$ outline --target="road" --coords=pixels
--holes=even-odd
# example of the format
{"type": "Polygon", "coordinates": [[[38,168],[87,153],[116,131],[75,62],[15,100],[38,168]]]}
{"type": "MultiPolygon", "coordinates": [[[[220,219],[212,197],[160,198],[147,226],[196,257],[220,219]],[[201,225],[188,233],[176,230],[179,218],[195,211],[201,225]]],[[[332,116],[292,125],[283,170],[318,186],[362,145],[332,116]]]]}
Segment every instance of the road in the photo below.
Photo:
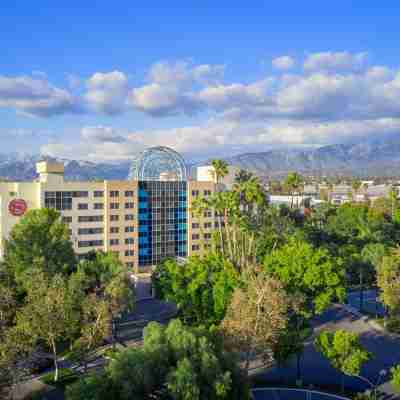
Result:
{"type": "MultiPolygon", "coordinates": [[[[369,289],[364,291],[363,298],[363,310],[370,314],[374,314],[380,316],[384,316],[385,312],[383,304],[379,300],[379,292],[375,289],[369,289]]],[[[353,291],[348,293],[347,298],[348,304],[355,308],[359,310],[360,308],[360,291],[353,291]]]]}
{"type": "MultiPolygon", "coordinates": [[[[364,317],[355,316],[340,305],[336,305],[314,321],[315,335],[324,330],[332,330],[343,329],[354,332],[359,333],[361,342],[373,355],[372,359],[366,363],[362,370],[362,375],[375,384],[379,376],[379,372],[383,369],[389,371],[392,366],[400,363],[400,338],[376,330],[368,323],[364,317]]],[[[306,385],[314,384],[331,385],[340,383],[341,378],[341,374],[332,368],[329,364],[315,349],[311,340],[306,346],[302,362],[302,370],[303,380],[306,385]]],[[[294,382],[296,378],[296,366],[293,359],[287,366],[280,368],[276,367],[259,375],[263,379],[270,384],[272,382],[279,382],[281,383],[294,382]]],[[[345,386],[354,390],[365,390],[370,389],[369,385],[358,378],[352,377],[345,377],[345,386]]],[[[383,381],[379,388],[389,398],[397,398],[389,382],[389,375],[380,380],[383,381]]]]}

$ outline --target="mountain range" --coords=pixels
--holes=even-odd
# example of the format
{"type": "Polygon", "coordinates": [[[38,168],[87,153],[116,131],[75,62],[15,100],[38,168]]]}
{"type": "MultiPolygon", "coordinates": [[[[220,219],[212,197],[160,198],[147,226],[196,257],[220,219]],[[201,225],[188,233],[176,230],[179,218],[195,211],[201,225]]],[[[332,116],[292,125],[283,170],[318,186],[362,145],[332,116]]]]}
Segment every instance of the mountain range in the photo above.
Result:
{"type": "MultiPolygon", "coordinates": [[[[273,150],[262,152],[245,153],[230,157],[225,159],[229,164],[252,171],[261,176],[278,178],[286,175],[288,171],[296,171],[307,176],[326,176],[349,175],[362,177],[381,176],[400,176],[400,139],[392,138],[387,140],[375,141],[367,141],[360,143],[330,145],[317,148],[273,150]]],[[[67,180],[114,179],[127,179],[130,164],[129,160],[111,163],[99,163],[75,160],[57,159],[35,155],[22,156],[17,154],[2,154],[0,158],[0,178],[11,180],[31,180],[36,177],[35,164],[38,160],[48,159],[63,162],[65,166],[65,175],[67,180]]],[[[190,163],[189,168],[193,171],[195,166],[207,164],[210,160],[206,160],[202,162],[190,163]]]]}

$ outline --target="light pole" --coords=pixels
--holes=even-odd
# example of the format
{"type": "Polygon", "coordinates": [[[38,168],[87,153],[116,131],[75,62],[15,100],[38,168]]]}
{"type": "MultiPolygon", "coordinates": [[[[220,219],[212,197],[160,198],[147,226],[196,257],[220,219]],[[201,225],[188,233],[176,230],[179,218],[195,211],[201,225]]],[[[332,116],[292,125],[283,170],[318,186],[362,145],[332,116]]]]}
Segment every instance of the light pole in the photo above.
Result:
{"type": "Polygon", "coordinates": [[[375,384],[368,379],[362,376],[356,375],[358,378],[366,382],[370,385],[372,390],[374,394],[374,400],[377,400],[377,389],[383,377],[386,376],[387,372],[385,369],[383,369],[379,371],[379,374],[377,380],[375,384]]]}

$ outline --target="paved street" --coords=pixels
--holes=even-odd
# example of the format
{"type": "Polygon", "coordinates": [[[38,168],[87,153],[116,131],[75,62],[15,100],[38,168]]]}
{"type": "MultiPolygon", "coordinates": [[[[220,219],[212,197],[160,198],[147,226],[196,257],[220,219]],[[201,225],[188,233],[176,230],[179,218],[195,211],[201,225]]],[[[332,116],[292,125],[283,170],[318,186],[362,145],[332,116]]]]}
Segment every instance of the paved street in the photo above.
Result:
{"type": "MultiPolygon", "coordinates": [[[[314,322],[315,334],[323,330],[332,330],[343,329],[359,333],[362,342],[369,351],[373,353],[373,357],[364,367],[362,371],[362,375],[375,384],[382,369],[389,370],[394,365],[400,363],[400,338],[389,335],[385,333],[376,331],[366,322],[365,318],[355,316],[346,311],[344,307],[337,305],[328,311],[314,322]]],[[[311,340],[306,346],[302,363],[302,369],[303,379],[305,384],[321,384],[325,385],[336,384],[340,382],[341,375],[329,365],[328,361],[323,358],[315,349],[311,340]]],[[[295,381],[296,377],[296,366],[293,359],[285,368],[274,368],[267,372],[260,374],[267,382],[278,382],[282,383],[295,381]]],[[[357,390],[363,390],[370,389],[369,385],[356,377],[345,377],[345,385],[350,388],[357,390]]],[[[388,398],[394,396],[391,386],[387,381],[390,376],[386,376],[379,388],[387,394],[388,398]]]]}
{"type": "MultiPolygon", "coordinates": [[[[383,306],[379,299],[379,292],[375,289],[364,290],[362,305],[363,311],[373,315],[383,316],[385,311],[383,306]]],[[[353,307],[359,310],[360,308],[360,291],[353,291],[348,293],[347,298],[348,304],[353,307]]]]}

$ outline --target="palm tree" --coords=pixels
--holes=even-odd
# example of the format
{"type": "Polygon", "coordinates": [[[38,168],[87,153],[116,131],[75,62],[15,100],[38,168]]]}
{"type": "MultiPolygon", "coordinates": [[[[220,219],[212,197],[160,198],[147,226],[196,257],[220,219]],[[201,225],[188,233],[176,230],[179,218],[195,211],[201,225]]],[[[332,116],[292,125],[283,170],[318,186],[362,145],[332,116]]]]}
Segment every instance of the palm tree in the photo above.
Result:
{"type": "Polygon", "coordinates": [[[296,172],[289,172],[284,182],[284,184],[286,187],[291,197],[291,208],[293,208],[294,197],[294,193],[295,193],[300,191],[303,184],[304,180],[302,176],[296,172]]]}
{"type": "Polygon", "coordinates": [[[254,205],[260,208],[265,204],[265,192],[259,181],[260,180],[256,177],[252,175],[246,181],[239,183],[235,183],[233,188],[239,195],[240,204],[245,211],[249,213],[253,209],[253,205],[254,205]]]}
{"type": "Polygon", "coordinates": [[[392,187],[389,193],[389,198],[391,202],[391,214],[392,220],[394,219],[396,207],[397,205],[397,193],[395,187],[392,186],[392,187]]]}
{"type": "Polygon", "coordinates": [[[240,169],[235,175],[235,182],[236,184],[240,184],[244,183],[248,181],[254,177],[253,173],[250,172],[243,169],[240,169]]]}
{"type": "Polygon", "coordinates": [[[228,164],[226,161],[217,159],[212,161],[212,165],[214,169],[215,178],[217,187],[219,183],[221,178],[225,177],[229,172],[228,164]]]}
{"type": "Polygon", "coordinates": [[[351,184],[352,190],[352,197],[354,201],[354,195],[358,194],[359,191],[362,185],[362,182],[358,179],[354,179],[351,184]]]}

